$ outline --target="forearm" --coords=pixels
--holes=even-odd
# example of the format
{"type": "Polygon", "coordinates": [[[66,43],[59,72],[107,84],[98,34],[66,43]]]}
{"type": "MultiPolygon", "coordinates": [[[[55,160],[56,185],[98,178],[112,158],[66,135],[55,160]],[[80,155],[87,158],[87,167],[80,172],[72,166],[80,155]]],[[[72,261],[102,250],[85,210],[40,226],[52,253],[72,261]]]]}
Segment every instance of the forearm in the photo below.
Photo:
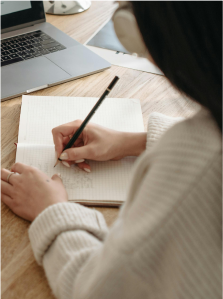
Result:
{"type": "Polygon", "coordinates": [[[130,132],[122,132],[122,146],[121,150],[123,154],[123,156],[139,156],[146,148],[146,143],[147,133],[145,132],[136,133],[130,132]]]}
{"type": "Polygon", "coordinates": [[[29,236],[36,260],[39,264],[44,266],[49,283],[56,297],[65,299],[72,298],[72,288],[80,269],[86,262],[90,256],[96,250],[100,249],[102,243],[107,233],[107,228],[103,215],[94,210],[72,203],[59,203],[49,207],[38,216],[32,224],[29,230],[29,236]]]}
{"type": "Polygon", "coordinates": [[[132,156],[138,156],[144,151],[150,149],[157,140],[171,127],[178,122],[184,119],[180,117],[176,118],[166,116],[162,114],[154,112],[150,116],[148,122],[148,128],[147,132],[141,132],[137,133],[129,132],[119,132],[119,142],[120,146],[119,151],[119,157],[132,156]]]}
{"type": "Polygon", "coordinates": [[[117,232],[121,232],[123,229],[113,227],[114,233],[107,233],[107,228],[102,215],[96,211],[76,204],[57,204],[46,209],[32,224],[29,233],[31,242],[37,262],[43,266],[48,280],[54,295],[59,299],[95,299],[99,298],[104,299],[143,298],[147,285],[141,282],[141,278],[134,274],[128,267],[131,259],[131,255],[122,253],[118,244],[122,246],[122,242],[113,243],[117,236],[117,232]],[[134,286],[136,285],[140,288],[139,290],[134,286]]]}
{"type": "MultiPolygon", "coordinates": [[[[50,286],[56,298],[61,299],[67,299],[80,298],[79,296],[75,296],[77,291],[75,284],[83,268],[88,262],[88,260],[94,256],[96,252],[100,251],[103,243],[94,236],[83,230],[76,230],[72,231],[68,231],[58,235],[56,239],[50,247],[46,252],[43,258],[43,266],[50,286]]],[[[89,282],[89,281],[81,281],[82,288],[86,286],[89,282]]],[[[90,280],[89,276],[87,280],[90,280]]]]}

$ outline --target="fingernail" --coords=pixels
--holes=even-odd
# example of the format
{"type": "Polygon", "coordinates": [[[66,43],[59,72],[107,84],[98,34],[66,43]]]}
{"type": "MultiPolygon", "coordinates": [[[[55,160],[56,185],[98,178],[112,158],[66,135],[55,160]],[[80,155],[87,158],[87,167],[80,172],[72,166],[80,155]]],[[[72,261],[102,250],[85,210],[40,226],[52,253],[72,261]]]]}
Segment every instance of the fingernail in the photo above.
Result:
{"type": "Polygon", "coordinates": [[[67,161],[62,161],[62,164],[66,166],[66,167],[70,167],[69,163],[65,162],[67,161]]]}
{"type": "Polygon", "coordinates": [[[87,168],[84,168],[85,171],[89,173],[91,172],[91,170],[87,168]]]}
{"type": "Polygon", "coordinates": [[[80,163],[86,161],[83,159],[78,159],[80,160],[76,160],[75,163],[80,163]]]}
{"type": "Polygon", "coordinates": [[[61,161],[62,160],[64,160],[68,159],[68,154],[66,153],[62,153],[60,156],[61,161]]]}
{"type": "Polygon", "coordinates": [[[57,177],[58,175],[61,179],[61,174],[59,173],[57,173],[57,177]]]}

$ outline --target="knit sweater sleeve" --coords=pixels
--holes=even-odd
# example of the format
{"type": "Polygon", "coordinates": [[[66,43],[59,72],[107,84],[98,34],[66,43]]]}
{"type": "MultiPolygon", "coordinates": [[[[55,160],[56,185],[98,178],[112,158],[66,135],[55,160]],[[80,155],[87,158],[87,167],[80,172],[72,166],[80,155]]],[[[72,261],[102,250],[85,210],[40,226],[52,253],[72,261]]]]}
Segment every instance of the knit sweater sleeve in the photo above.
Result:
{"type": "Polygon", "coordinates": [[[150,150],[156,142],[167,130],[177,123],[183,120],[185,118],[179,117],[170,117],[157,112],[152,112],[149,116],[147,127],[147,135],[146,150],[150,150]]]}
{"type": "MultiPolygon", "coordinates": [[[[29,230],[29,235],[34,254],[38,264],[43,265],[47,279],[55,297],[61,299],[110,299],[115,298],[119,299],[130,298],[131,289],[129,286],[128,291],[124,297],[123,288],[127,290],[129,283],[134,287],[135,283],[144,290],[146,285],[141,280],[127,269],[129,259],[129,255],[126,256],[121,253],[114,242],[115,230],[113,235],[110,231],[107,238],[105,238],[107,229],[102,215],[94,210],[79,205],[74,203],[58,203],[49,207],[40,214],[32,224],[29,230]]],[[[120,225],[119,220],[116,224],[120,225]]]]}

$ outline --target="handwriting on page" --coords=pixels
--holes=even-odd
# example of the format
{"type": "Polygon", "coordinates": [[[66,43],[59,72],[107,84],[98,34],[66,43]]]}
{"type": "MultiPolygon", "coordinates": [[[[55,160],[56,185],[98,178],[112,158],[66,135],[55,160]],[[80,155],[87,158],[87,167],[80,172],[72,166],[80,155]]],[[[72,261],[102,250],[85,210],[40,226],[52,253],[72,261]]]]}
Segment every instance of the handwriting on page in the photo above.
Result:
{"type": "Polygon", "coordinates": [[[131,171],[135,158],[129,157],[116,161],[99,162],[95,161],[89,161],[92,171],[91,173],[87,173],[81,169],[79,169],[77,165],[74,165],[69,168],[60,163],[54,168],[55,161],[54,156],[55,153],[54,146],[49,145],[25,144],[18,144],[16,160],[19,162],[38,168],[50,177],[56,173],[60,173],[64,185],[67,191],[69,200],[84,200],[88,199],[93,200],[117,200],[121,201],[125,199],[126,191],[128,188],[131,171]]]}
{"type": "Polygon", "coordinates": [[[83,170],[79,169],[76,165],[73,169],[74,175],[72,175],[72,178],[68,177],[66,177],[63,179],[63,183],[66,189],[82,189],[80,188],[87,189],[93,189],[93,182],[92,178],[90,178],[88,173],[84,173],[83,170]]]}
{"type": "MultiPolygon", "coordinates": [[[[66,175],[67,170],[64,166],[60,165],[57,167],[60,168],[60,172],[63,180],[63,183],[66,189],[83,189],[81,188],[88,189],[93,189],[93,179],[88,176],[90,175],[77,167],[79,166],[73,165],[71,166],[72,170],[72,173],[70,170],[70,176],[66,175]]],[[[40,170],[50,176],[52,175],[53,168],[51,163],[37,163],[29,162],[31,163],[26,163],[30,166],[38,168],[40,170]]]]}

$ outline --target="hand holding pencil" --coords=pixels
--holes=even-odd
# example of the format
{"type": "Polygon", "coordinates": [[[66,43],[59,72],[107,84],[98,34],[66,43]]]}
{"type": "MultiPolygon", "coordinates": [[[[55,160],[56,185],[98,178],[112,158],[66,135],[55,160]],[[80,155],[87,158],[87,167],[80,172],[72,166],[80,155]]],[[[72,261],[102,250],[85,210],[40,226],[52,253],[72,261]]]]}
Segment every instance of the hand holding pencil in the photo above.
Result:
{"type": "MultiPolygon", "coordinates": [[[[141,152],[145,150],[146,138],[146,132],[139,133],[121,132],[102,127],[93,123],[88,123],[91,117],[87,117],[84,121],[78,120],[56,127],[52,131],[55,146],[56,156],[56,166],[59,160],[67,167],[71,167],[72,164],[77,164],[79,168],[80,168],[87,172],[91,171],[90,165],[86,163],[85,159],[99,161],[118,160],[126,156],[137,156],[141,154],[141,152]],[[71,136],[75,137],[76,141],[70,142],[71,136]],[[79,129],[79,133],[77,133],[79,129]]],[[[92,116],[102,101],[98,102],[104,99],[105,92],[88,115],[92,116]]],[[[118,80],[116,76],[107,89],[111,89],[118,80]]]]}
{"type": "MultiPolygon", "coordinates": [[[[64,151],[67,149],[71,148],[77,140],[80,135],[84,129],[87,124],[90,120],[102,102],[107,96],[115,85],[119,79],[118,75],[117,77],[116,75],[115,77],[104,92],[92,109],[86,117],[84,121],[82,122],[80,126],[75,132],[71,138],[65,146],[63,150],[64,151]]],[[[59,161],[63,161],[59,157],[54,167],[58,164],[59,161]]]]}
{"type": "Polygon", "coordinates": [[[77,164],[77,166],[87,172],[91,171],[90,165],[86,163],[85,159],[88,160],[101,161],[118,160],[127,156],[138,156],[145,150],[146,144],[146,132],[135,133],[131,132],[123,132],[110,129],[91,122],[87,124],[87,125],[78,138],[73,147],[64,151],[63,152],[64,145],[70,140],[69,136],[73,134],[80,126],[82,122],[81,120],[75,120],[75,121],[59,126],[53,129],[53,136],[57,158],[60,156],[62,163],[69,168],[73,164],[77,164]]]}

